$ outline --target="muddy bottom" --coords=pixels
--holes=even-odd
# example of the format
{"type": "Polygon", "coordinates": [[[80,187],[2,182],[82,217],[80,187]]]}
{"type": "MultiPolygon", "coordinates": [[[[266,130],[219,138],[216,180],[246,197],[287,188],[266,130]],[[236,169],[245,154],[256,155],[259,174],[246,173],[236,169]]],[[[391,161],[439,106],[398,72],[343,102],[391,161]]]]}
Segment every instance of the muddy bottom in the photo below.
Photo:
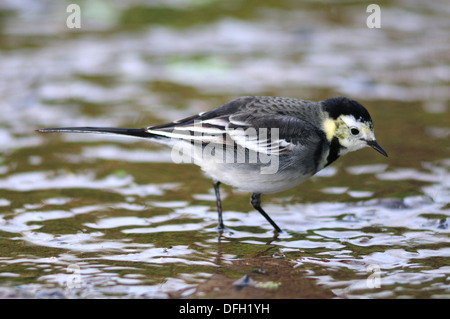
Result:
{"type": "MultiPolygon", "coordinates": [[[[256,257],[258,258],[236,260],[224,265],[205,282],[198,286],[193,294],[188,297],[193,298],[209,298],[232,299],[277,299],[300,298],[331,298],[336,296],[333,292],[325,287],[317,285],[313,279],[308,279],[305,275],[308,271],[295,268],[295,262],[269,257],[256,257]],[[227,272],[240,273],[245,274],[238,279],[227,277],[227,272]]],[[[177,298],[182,296],[182,292],[177,295],[171,295],[171,297],[177,298]]]]}

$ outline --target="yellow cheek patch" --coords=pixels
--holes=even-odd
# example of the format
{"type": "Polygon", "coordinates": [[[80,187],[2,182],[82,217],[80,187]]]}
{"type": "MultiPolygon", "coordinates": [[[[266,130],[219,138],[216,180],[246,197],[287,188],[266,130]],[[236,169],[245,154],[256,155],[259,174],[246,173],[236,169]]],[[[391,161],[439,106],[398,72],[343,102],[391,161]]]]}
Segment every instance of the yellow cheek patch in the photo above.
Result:
{"type": "Polygon", "coordinates": [[[326,134],[327,140],[330,141],[331,141],[334,136],[335,136],[337,128],[336,122],[334,120],[330,119],[326,119],[323,123],[323,129],[326,134]]]}
{"type": "Polygon", "coordinates": [[[368,125],[363,124],[361,128],[361,130],[364,136],[371,136],[373,134],[372,131],[368,125]]]}

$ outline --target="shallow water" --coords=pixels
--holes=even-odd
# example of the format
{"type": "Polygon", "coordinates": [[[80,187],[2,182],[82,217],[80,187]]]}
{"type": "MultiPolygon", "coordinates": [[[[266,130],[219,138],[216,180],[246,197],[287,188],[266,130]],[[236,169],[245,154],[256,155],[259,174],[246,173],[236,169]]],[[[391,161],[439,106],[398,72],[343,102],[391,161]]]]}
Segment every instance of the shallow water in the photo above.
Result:
{"type": "Polygon", "coordinates": [[[366,5],[345,2],[297,4],[289,1],[269,1],[264,5],[251,0],[230,6],[216,1],[169,1],[115,6],[103,1],[82,3],[81,29],[66,28],[66,5],[42,1],[11,1],[0,4],[0,110],[0,297],[61,298],[130,298],[213,297],[438,298],[450,298],[449,125],[450,70],[449,11],[448,1],[381,2],[381,29],[366,28],[366,5]],[[229,230],[219,237],[213,185],[195,165],[171,163],[170,148],[128,138],[80,134],[38,135],[33,130],[53,126],[109,126],[142,127],[209,110],[241,95],[276,95],[318,100],[337,95],[350,96],[367,106],[374,120],[377,139],[390,156],[386,159],[368,148],[348,155],[300,186],[285,192],[262,197],[264,208],[285,232],[274,238],[272,227],[249,205],[249,195],[223,186],[224,221],[229,230]],[[230,285],[247,273],[258,284],[235,292],[230,285]]]}

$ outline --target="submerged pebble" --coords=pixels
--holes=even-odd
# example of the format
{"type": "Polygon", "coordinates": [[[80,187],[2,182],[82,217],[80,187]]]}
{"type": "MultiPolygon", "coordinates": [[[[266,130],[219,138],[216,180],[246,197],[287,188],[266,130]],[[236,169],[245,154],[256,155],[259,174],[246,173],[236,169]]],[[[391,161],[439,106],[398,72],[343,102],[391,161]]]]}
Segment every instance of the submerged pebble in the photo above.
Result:
{"type": "Polygon", "coordinates": [[[247,274],[242,277],[234,282],[233,285],[238,289],[239,289],[250,286],[253,286],[257,283],[252,279],[251,279],[249,275],[248,276],[247,274]]]}

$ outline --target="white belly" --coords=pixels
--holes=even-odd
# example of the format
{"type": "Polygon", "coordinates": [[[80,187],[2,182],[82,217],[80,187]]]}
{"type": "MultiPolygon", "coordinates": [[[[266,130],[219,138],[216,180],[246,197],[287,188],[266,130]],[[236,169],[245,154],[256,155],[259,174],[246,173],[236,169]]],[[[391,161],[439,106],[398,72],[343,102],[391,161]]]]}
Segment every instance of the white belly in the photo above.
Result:
{"type": "Polygon", "coordinates": [[[282,168],[276,156],[252,159],[246,158],[242,161],[236,161],[236,158],[223,156],[213,156],[209,153],[204,151],[200,148],[187,143],[183,143],[178,145],[177,153],[172,152],[172,160],[179,163],[194,163],[200,166],[205,173],[214,180],[237,188],[243,191],[258,193],[274,193],[289,189],[298,185],[314,174],[315,172],[306,175],[294,167],[282,168]],[[261,161],[265,162],[262,165],[261,161]],[[182,149],[182,156],[180,151],[182,149]]]}
{"type": "Polygon", "coordinates": [[[289,189],[298,185],[311,176],[302,175],[299,171],[288,170],[290,171],[279,171],[273,174],[264,174],[258,169],[243,164],[239,165],[225,164],[220,164],[208,165],[208,163],[203,163],[202,170],[209,176],[215,180],[235,187],[242,191],[258,193],[275,193],[289,189]]]}

